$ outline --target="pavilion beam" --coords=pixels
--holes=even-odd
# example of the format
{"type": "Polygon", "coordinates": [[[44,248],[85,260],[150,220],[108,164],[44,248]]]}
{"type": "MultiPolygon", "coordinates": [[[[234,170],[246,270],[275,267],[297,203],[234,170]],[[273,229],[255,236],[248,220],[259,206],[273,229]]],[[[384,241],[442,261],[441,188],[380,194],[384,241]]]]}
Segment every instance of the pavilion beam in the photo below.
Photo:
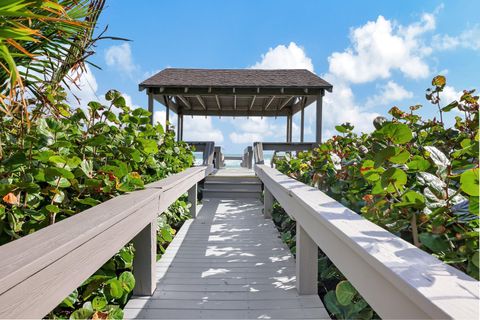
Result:
{"type": "Polygon", "coordinates": [[[281,111],[270,109],[266,111],[256,110],[258,109],[248,110],[247,108],[234,110],[233,109],[227,110],[221,110],[221,114],[216,107],[214,109],[210,108],[207,110],[203,110],[202,108],[195,110],[189,110],[187,109],[183,110],[183,114],[189,116],[225,116],[240,117],[257,116],[262,117],[260,116],[271,117],[286,116],[289,114],[289,110],[285,109],[281,110],[281,111]]]}
{"type": "Polygon", "coordinates": [[[196,97],[200,104],[203,108],[204,110],[208,110],[207,109],[206,105],[203,99],[200,95],[196,95],[196,97]]]}
{"type": "MultiPolygon", "coordinates": [[[[251,88],[236,88],[233,92],[233,88],[217,87],[202,87],[194,88],[190,87],[188,90],[188,94],[193,96],[197,95],[208,96],[221,95],[219,96],[226,95],[224,96],[235,94],[241,96],[249,96],[256,95],[269,96],[273,95],[280,96],[305,96],[305,89],[299,88],[276,88],[261,88],[260,93],[258,93],[257,87],[251,88]]],[[[154,94],[177,95],[185,95],[185,87],[165,87],[161,93],[159,87],[150,87],[154,94]]],[[[308,95],[317,96],[324,89],[318,88],[308,88],[308,95]]]]}
{"type": "Polygon", "coordinates": [[[233,107],[235,111],[237,108],[237,95],[234,95],[234,104],[233,107]]]}
{"type": "Polygon", "coordinates": [[[317,143],[321,143],[322,139],[322,115],[324,90],[318,96],[317,100],[316,111],[316,141],[317,143]]]}
{"type": "Polygon", "coordinates": [[[150,122],[153,126],[154,116],[154,102],[153,91],[152,93],[149,89],[148,91],[148,110],[150,113],[150,122]]]}

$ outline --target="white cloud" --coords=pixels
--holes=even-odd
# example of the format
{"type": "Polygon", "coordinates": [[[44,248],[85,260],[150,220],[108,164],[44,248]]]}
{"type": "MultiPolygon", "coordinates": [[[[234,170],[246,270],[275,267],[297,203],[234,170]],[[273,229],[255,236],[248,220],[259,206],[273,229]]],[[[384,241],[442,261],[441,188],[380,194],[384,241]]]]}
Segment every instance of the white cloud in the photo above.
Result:
{"type": "Polygon", "coordinates": [[[193,118],[188,116],[184,116],[184,141],[213,141],[217,144],[223,143],[224,139],[221,130],[214,128],[212,122],[212,118],[208,117],[194,116],[193,118]]]}
{"type": "Polygon", "coordinates": [[[127,41],[125,43],[118,45],[114,45],[108,48],[105,53],[105,60],[107,65],[111,67],[115,67],[129,76],[132,76],[133,72],[134,72],[139,68],[134,64],[130,45],[127,41]]]}
{"type": "Polygon", "coordinates": [[[395,23],[379,15],[376,21],[369,21],[364,25],[351,31],[351,46],[342,52],[334,52],[329,58],[329,72],[342,79],[354,83],[363,83],[373,81],[380,78],[385,79],[390,77],[392,71],[398,70],[408,77],[413,78],[423,78],[428,76],[430,72],[428,64],[424,61],[424,57],[430,54],[431,50],[422,43],[420,36],[435,28],[435,17],[431,14],[424,14],[419,22],[413,23],[407,26],[397,26],[395,23]]]}
{"type": "Polygon", "coordinates": [[[471,28],[464,31],[456,36],[452,36],[444,34],[438,34],[433,37],[432,42],[432,47],[439,50],[450,50],[458,48],[463,48],[475,50],[480,50],[480,25],[477,24],[471,28]]]}
{"type": "Polygon", "coordinates": [[[332,136],[335,132],[334,126],[347,122],[351,123],[355,128],[355,132],[369,132],[373,130],[373,119],[379,115],[378,113],[369,111],[365,108],[356,103],[354,94],[348,83],[331,75],[325,75],[326,80],[334,85],[334,89],[332,93],[325,95],[323,106],[323,127],[325,128],[323,133],[324,139],[332,136]]]}
{"type": "Polygon", "coordinates": [[[251,117],[247,119],[245,118],[238,118],[232,121],[233,125],[237,128],[235,132],[230,133],[229,137],[232,142],[238,144],[250,144],[257,141],[280,140],[280,141],[285,139],[285,132],[287,131],[276,124],[271,121],[273,120],[266,117],[263,118],[259,117],[251,117]]]}
{"type": "Polygon", "coordinates": [[[399,101],[406,99],[413,98],[413,93],[407,90],[402,86],[398,84],[392,80],[390,80],[384,85],[380,88],[380,93],[372,96],[368,98],[366,103],[366,107],[381,106],[386,107],[390,107],[388,104],[392,102],[399,101]]]}
{"type": "Polygon", "coordinates": [[[444,91],[440,93],[440,104],[442,107],[445,106],[454,101],[459,101],[461,96],[463,95],[463,91],[458,90],[451,86],[445,86],[443,90],[444,91]]]}
{"type": "Polygon", "coordinates": [[[262,60],[250,67],[256,69],[305,69],[309,70],[313,72],[313,65],[312,61],[306,54],[303,48],[299,46],[294,42],[290,42],[288,46],[283,45],[279,45],[274,48],[270,48],[266,54],[262,54],[262,60]]]}

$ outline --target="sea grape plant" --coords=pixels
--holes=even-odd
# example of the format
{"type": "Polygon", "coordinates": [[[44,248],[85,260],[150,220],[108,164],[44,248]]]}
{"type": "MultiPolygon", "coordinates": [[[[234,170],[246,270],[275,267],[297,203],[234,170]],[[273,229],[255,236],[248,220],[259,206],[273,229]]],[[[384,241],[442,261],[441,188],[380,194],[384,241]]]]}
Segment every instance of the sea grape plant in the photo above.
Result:
{"type": "MultiPolygon", "coordinates": [[[[60,89],[47,94],[51,103],[63,111],[61,115],[40,115],[27,126],[21,127],[14,118],[0,114],[0,245],[27,235],[121,194],[143,188],[144,184],[158,180],[183,170],[193,165],[193,153],[185,142],[176,142],[173,130],[165,131],[161,125],[150,125],[150,113],[140,108],[132,110],[118,91],[112,90],[105,95],[107,105],[93,101],[85,108],[71,109],[65,102],[65,92],[60,89]]],[[[121,318],[123,306],[131,294],[134,284],[132,269],[134,250],[131,245],[127,245],[59,305],[48,317],[99,318],[121,318]]],[[[158,251],[160,255],[174,236],[175,231],[188,216],[188,204],[181,200],[173,204],[165,214],[159,217],[158,240],[158,251]]]]}
{"type": "MultiPolygon", "coordinates": [[[[423,106],[415,105],[404,111],[396,107],[390,109],[391,120],[380,116],[374,120],[375,131],[369,134],[355,134],[353,126],[347,123],[335,127],[339,133],[309,152],[300,152],[295,156],[287,155],[276,160],[276,167],[281,171],[298,180],[317,187],[333,198],[375,223],[473,277],[479,280],[479,132],[478,97],[473,90],[465,90],[459,99],[441,108],[440,95],[446,84],[445,76],[437,76],[432,81],[432,88],[427,90],[426,99],[438,108],[440,119],[423,119],[416,111],[423,106]],[[455,124],[448,128],[443,121],[446,113],[454,113],[455,124]]],[[[340,318],[348,318],[351,314],[338,307],[345,301],[337,293],[348,287],[344,284],[334,292],[332,286],[323,299],[331,313],[340,318]]],[[[345,279],[337,269],[331,274],[338,274],[338,281],[345,279]]],[[[327,259],[321,263],[331,264],[327,259]]]]}

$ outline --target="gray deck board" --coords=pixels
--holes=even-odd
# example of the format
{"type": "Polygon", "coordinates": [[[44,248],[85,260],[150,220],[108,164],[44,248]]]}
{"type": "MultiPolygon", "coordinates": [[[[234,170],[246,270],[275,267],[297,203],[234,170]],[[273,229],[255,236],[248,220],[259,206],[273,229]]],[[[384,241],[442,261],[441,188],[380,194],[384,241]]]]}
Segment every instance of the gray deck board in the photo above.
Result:
{"type": "Polygon", "coordinates": [[[263,218],[262,203],[256,199],[223,200],[219,199],[204,199],[197,218],[186,222],[157,264],[157,289],[151,297],[132,297],[125,309],[125,318],[176,319],[330,319],[318,295],[300,296],[296,292],[295,261],[288,249],[279,238],[279,234],[272,222],[263,218]]]}

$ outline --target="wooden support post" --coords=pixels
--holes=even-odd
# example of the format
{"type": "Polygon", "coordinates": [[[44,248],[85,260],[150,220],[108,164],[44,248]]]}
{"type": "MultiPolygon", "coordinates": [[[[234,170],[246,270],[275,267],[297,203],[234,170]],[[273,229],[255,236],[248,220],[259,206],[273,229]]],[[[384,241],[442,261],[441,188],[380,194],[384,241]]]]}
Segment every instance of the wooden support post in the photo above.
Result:
{"type": "Polygon", "coordinates": [[[318,290],[317,286],[318,274],[318,248],[316,244],[300,225],[297,221],[296,226],[296,281],[297,291],[299,295],[310,295],[317,294],[318,290]]]}
{"type": "Polygon", "coordinates": [[[248,169],[252,169],[253,154],[253,150],[251,146],[248,147],[247,163],[247,167],[248,169]]]}
{"type": "Polygon", "coordinates": [[[287,143],[291,141],[289,141],[289,136],[290,136],[289,134],[290,130],[289,126],[290,126],[289,116],[287,116],[286,119],[286,141],[287,143]]]}
{"type": "Polygon", "coordinates": [[[300,142],[304,142],[304,104],[305,106],[304,102],[302,105],[301,112],[301,116],[300,133],[300,142]]]}
{"type": "Polygon", "coordinates": [[[181,123],[180,130],[180,141],[183,141],[183,136],[184,118],[183,114],[181,114],[179,115],[181,120],[180,125],[181,123]]]}
{"type": "Polygon", "coordinates": [[[288,142],[288,129],[289,131],[288,126],[288,115],[286,118],[286,136],[285,141],[288,142]]]}
{"type": "Polygon", "coordinates": [[[265,187],[264,190],[264,218],[269,219],[273,218],[272,217],[273,205],[274,200],[273,196],[269,190],[265,187]]]}
{"type": "Polygon", "coordinates": [[[148,110],[150,113],[150,122],[153,126],[154,116],[154,102],[153,93],[149,91],[148,92],[148,110]]]}
{"type": "Polygon", "coordinates": [[[221,152],[221,147],[216,146],[215,149],[215,167],[216,169],[220,169],[221,167],[221,161],[222,157],[221,152]]]}
{"type": "Polygon", "coordinates": [[[152,295],[156,288],[156,231],[157,221],[155,219],[144,228],[133,240],[135,251],[135,255],[133,263],[133,271],[135,278],[135,286],[133,291],[134,295],[152,295]]]}
{"type": "Polygon", "coordinates": [[[291,142],[294,140],[292,139],[293,133],[293,116],[291,113],[288,117],[289,121],[289,131],[288,142],[292,143],[291,142]]]}
{"type": "Polygon", "coordinates": [[[179,113],[177,113],[177,141],[180,141],[181,139],[181,114],[179,113]]]}
{"type": "Polygon", "coordinates": [[[163,98],[166,110],[165,128],[165,131],[167,131],[169,130],[168,126],[169,120],[169,109],[168,98],[165,94],[163,97],[163,98]]]}
{"type": "Polygon", "coordinates": [[[322,89],[322,92],[318,95],[316,109],[316,141],[317,143],[321,143],[322,137],[322,112],[323,104],[322,100],[323,98],[324,92],[322,89]]]}
{"type": "Polygon", "coordinates": [[[197,183],[195,183],[188,191],[188,202],[191,204],[190,209],[190,214],[192,218],[196,218],[197,214],[197,183]]]}

